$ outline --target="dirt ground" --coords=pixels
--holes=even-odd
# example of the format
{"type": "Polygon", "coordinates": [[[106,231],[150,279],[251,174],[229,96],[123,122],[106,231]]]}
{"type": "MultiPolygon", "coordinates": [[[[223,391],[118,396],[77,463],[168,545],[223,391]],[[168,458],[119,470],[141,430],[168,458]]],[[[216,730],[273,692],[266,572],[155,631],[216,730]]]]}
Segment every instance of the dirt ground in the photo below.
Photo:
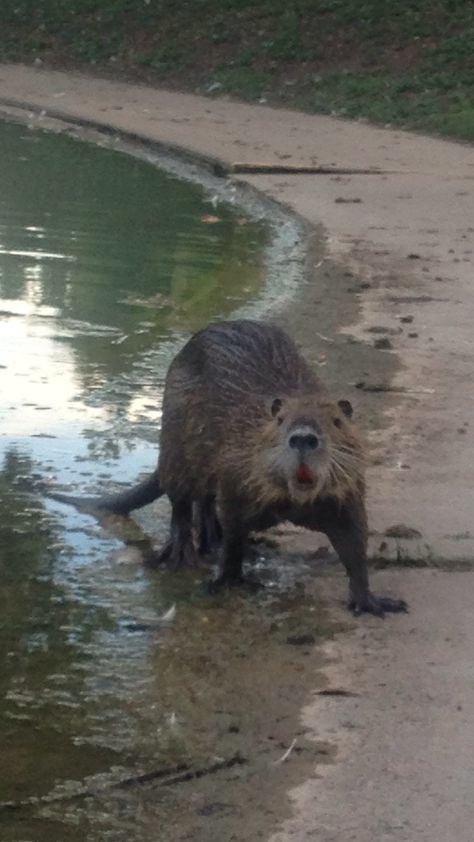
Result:
{"type": "MultiPolygon", "coordinates": [[[[309,243],[308,279],[280,316],[329,380],[354,402],[366,428],[374,459],[368,478],[372,554],[379,564],[395,560],[406,567],[372,573],[373,589],[398,592],[410,602],[411,614],[383,621],[363,617],[324,647],[326,682],[337,694],[311,697],[302,714],[303,725],[318,743],[327,743],[336,762],[314,763],[314,773],[291,793],[291,814],[273,835],[275,817],[251,826],[235,838],[331,842],[342,838],[372,842],[391,839],[471,842],[474,813],[472,795],[474,734],[472,601],[474,540],[471,518],[474,507],[473,344],[474,150],[468,146],[321,117],[166,92],[123,83],[14,66],[0,67],[0,103],[6,112],[13,107],[31,108],[32,120],[41,121],[42,112],[148,140],[228,169],[236,162],[320,167],[324,172],[309,174],[280,173],[232,176],[295,210],[319,236],[309,243]]],[[[345,585],[338,576],[323,579],[322,589],[331,606],[338,605],[345,585]]],[[[308,537],[290,534],[282,544],[308,551],[308,537]]],[[[339,607],[331,608],[337,623],[339,607]]]]}

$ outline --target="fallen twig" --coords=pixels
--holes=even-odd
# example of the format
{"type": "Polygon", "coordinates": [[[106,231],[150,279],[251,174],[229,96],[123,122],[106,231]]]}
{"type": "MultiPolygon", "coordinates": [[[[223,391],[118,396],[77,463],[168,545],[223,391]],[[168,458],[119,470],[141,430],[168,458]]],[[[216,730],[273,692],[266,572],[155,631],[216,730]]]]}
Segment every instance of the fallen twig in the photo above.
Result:
{"type": "Polygon", "coordinates": [[[15,811],[23,808],[34,807],[88,798],[99,797],[103,794],[118,789],[124,789],[158,780],[158,786],[163,787],[198,779],[235,766],[247,764],[247,759],[237,754],[226,760],[220,760],[209,766],[194,770],[185,764],[180,764],[173,768],[160,769],[128,777],[101,787],[95,788],[86,787],[74,793],[60,793],[41,796],[34,796],[18,801],[0,802],[0,811],[15,811]]]}
{"type": "Polygon", "coordinates": [[[392,174],[392,170],[382,170],[374,168],[364,168],[342,167],[327,165],[286,164],[257,162],[233,162],[230,167],[230,172],[237,174],[304,174],[327,175],[377,175],[392,174]]]}

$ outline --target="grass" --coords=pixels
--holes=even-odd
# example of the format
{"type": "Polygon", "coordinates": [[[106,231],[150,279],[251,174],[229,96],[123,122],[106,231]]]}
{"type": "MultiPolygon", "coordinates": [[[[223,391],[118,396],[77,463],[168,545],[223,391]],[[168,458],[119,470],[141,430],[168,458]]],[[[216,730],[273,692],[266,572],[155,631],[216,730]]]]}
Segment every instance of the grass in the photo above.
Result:
{"type": "Polygon", "coordinates": [[[283,104],[309,111],[331,113],[470,139],[474,139],[474,3],[470,0],[370,0],[262,0],[114,0],[0,0],[0,59],[9,61],[41,59],[46,65],[68,67],[94,66],[98,69],[175,88],[219,95],[226,93],[251,101],[263,99],[272,104],[283,104]]]}

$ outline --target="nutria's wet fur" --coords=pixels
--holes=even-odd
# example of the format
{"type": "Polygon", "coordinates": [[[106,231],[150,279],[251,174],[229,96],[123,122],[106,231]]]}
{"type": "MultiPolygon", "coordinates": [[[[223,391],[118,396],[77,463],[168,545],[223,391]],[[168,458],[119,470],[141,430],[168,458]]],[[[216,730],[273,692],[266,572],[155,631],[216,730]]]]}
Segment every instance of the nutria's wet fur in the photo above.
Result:
{"type": "Polygon", "coordinates": [[[261,530],[284,520],[327,533],[349,574],[352,606],[357,611],[365,610],[382,615],[385,610],[405,610],[403,601],[374,598],[369,592],[366,555],[367,525],[364,501],[364,461],[361,443],[350,418],[352,411],[348,401],[332,402],[291,339],[277,326],[245,320],[212,324],[192,337],[171,363],[165,385],[158,480],[160,488],[172,502],[171,538],[160,557],[179,564],[191,562],[195,554],[192,533],[192,505],[197,502],[201,509],[201,543],[206,544],[206,532],[218,529],[213,510],[216,502],[223,534],[223,566],[215,586],[240,582],[246,538],[251,530],[261,530]]]}
{"type": "Polygon", "coordinates": [[[247,320],[214,323],[194,335],[172,361],[165,383],[159,465],[153,474],[141,484],[115,497],[89,501],[89,508],[125,514],[167,493],[172,505],[171,536],[156,560],[179,565],[195,563],[198,552],[205,553],[223,538],[222,571],[213,588],[241,583],[243,557],[247,536],[251,530],[261,530],[285,520],[327,534],[347,570],[350,582],[350,605],[356,612],[367,611],[377,614],[407,609],[404,601],[373,597],[369,590],[367,567],[367,524],[364,500],[364,461],[362,445],[351,419],[352,410],[348,401],[333,402],[292,341],[283,330],[273,325],[247,320]],[[197,552],[193,540],[193,510],[199,517],[199,546],[197,552]]]}

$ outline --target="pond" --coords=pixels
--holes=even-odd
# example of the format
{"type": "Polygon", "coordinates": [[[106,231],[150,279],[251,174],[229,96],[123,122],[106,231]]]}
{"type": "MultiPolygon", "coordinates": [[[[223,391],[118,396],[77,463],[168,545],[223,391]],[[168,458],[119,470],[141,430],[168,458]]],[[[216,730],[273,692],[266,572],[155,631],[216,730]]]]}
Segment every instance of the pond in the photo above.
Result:
{"type": "MultiPolygon", "coordinates": [[[[233,757],[238,726],[232,730],[232,686],[218,690],[203,682],[203,674],[223,676],[224,664],[209,649],[216,637],[227,639],[232,650],[244,627],[254,641],[269,637],[257,605],[242,606],[234,595],[213,604],[203,596],[196,574],[151,574],[133,551],[145,539],[139,527],[107,526],[47,498],[48,487],[89,494],[130,482],[156,465],[163,378],[171,356],[186,335],[216,316],[227,316],[260,293],[265,280],[266,254],[273,235],[267,224],[221,200],[198,185],[185,182],[137,158],[60,135],[31,131],[20,125],[0,122],[0,510],[0,656],[2,667],[0,675],[0,838],[11,840],[135,839],[155,839],[137,819],[135,803],[85,808],[80,800],[88,787],[101,790],[151,770],[216,762],[216,729],[226,736],[218,751],[233,757]],[[8,809],[4,802],[23,802],[28,815],[8,809]],[[237,607],[234,630],[228,619],[229,603],[237,607]],[[213,726],[203,727],[202,723],[213,710],[213,726]]],[[[262,692],[249,665],[249,698],[262,692]]],[[[167,532],[166,506],[155,525],[158,534],[167,532]]],[[[285,622],[292,622],[288,605],[285,622]]]]}

